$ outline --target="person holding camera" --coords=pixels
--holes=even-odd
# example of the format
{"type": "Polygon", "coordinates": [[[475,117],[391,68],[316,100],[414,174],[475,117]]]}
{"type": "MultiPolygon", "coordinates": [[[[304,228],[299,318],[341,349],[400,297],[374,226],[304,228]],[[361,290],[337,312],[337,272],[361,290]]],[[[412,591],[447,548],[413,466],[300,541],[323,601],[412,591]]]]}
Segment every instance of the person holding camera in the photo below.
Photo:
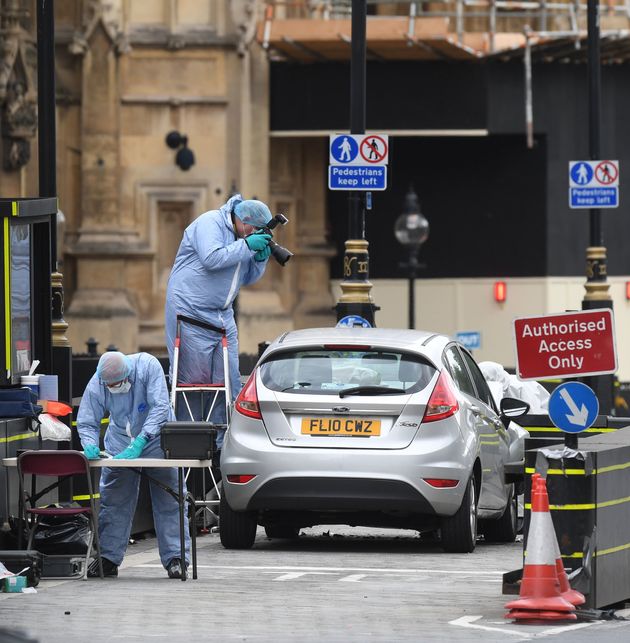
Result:
{"type": "MultiPolygon", "coordinates": [[[[267,205],[257,200],[244,200],[238,193],[217,210],[209,211],[201,215],[186,228],[168,281],[165,312],[166,340],[172,370],[178,314],[189,319],[181,324],[177,384],[219,383],[224,381],[221,335],[210,327],[225,328],[228,346],[231,393],[234,400],[241,388],[237,329],[232,304],[242,286],[254,283],[263,275],[271,253],[270,243],[272,236],[263,230],[273,218],[267,205]]],[[[225,405],[216,401],[210,421],[220,424],[226,424],[225,405]]],[[[188,410],[184,404],[178,404],[177,420],[189,420],[188,410]]],[[[205,419],[199,400],[195,400],[194,419],[205,419]]],[[[216,447],[220,451],[223,441],[223,431],[218,431],[216,447]]]]}

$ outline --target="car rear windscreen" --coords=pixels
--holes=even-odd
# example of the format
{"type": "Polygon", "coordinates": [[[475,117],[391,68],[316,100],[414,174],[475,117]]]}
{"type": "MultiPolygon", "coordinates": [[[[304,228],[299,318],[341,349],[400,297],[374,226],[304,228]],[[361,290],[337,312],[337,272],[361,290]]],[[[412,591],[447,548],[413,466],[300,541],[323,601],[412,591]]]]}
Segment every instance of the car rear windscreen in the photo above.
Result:
{"type": "Polygon", "coordinates": [[[420,391],[428,385],[436,371],[434,366],[417,355],[375,349],[359,350],[308,349],[278,353],[270,357],[260,368],[260,373],[264,386],[274,391],[296,393],[330,394],[353,386],[377,386],[401,389],[408,393],[420,391]]]}

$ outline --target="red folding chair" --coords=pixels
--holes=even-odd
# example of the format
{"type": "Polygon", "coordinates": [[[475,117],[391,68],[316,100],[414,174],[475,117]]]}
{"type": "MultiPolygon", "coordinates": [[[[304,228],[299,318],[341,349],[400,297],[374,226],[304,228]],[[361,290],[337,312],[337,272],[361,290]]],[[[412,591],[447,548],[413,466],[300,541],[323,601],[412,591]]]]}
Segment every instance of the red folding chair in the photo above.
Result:
{"type": "Polygon", "coordinates": [[[35,533],[42,517],[56,517],[84,515],[88,518],[90,530],[88,544],[83,567],[79,574],[71,577],[57,577],[47,576],[46,578],[82,578],[86,581],[90,557],[94,548],[99,565],[99,574],[103,579],[103,573],[93,488],[88,460],[82,452],[70,450],[60,451],[52,450],[25,451],[18,456],[17,465],[19,480],[21,506],[24,510],[24,518],[31,518],[30,522],[25,520],[28,530],[28,540],[27,549],[31,549],[35,533]],[[85,476],[89,495],[89,507],[34,507],[37,498],[36,485],[36,476],[44,476],[65,478],[78,475],[85,476]],[[27,493],[24,479],[24,475],[32,475],[31,493],[27,493]]]}

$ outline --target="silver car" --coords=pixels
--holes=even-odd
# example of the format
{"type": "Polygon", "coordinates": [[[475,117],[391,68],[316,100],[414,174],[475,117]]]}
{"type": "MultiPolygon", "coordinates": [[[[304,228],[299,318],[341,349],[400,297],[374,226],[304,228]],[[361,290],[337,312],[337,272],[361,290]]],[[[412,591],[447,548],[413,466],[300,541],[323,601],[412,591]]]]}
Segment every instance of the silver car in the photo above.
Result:
{"type": "Polygon", "coordinates": [[[325,523],[402,528],[440,533],[443,549],[455,552],[473,552],[479,527],[489,541],[513,541],[517,531],[516,495],[513,483],[505,483],[505,464],[523,459],[523,441],[505,428],[513,418],[527,412],[527,404],[506,397],[498,411],[485,379],[468,350],[445,335],[412,330],[359,328],[316,328],[285,333],[268,347],[237,398],[221,456],[223,490],[220,507],[220,538],[225,548],[248,548],[253,545],[258,524],[263,525],[269,537],[295,538],[301,528],[325,523]]]}

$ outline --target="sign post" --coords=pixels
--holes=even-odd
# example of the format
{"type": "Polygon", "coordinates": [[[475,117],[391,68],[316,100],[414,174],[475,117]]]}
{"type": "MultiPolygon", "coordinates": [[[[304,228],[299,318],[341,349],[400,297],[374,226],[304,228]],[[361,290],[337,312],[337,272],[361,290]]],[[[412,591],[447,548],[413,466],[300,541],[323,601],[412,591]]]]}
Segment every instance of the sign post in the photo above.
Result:
{"type": "MultiPolygon", "coordinates": [[[[617,358],[615,340],[613,310],[604,308],[526,318],[514,319],[514,333],[516,353],[516,373],[520,380],[557,379],[610,374],[617,370],[617,358]]],[[[560,385],[552,394],[549,404],[549,415],[554,425],[569,434],[582,431],[592,425],[598,413],[599,405],[595,394],[586,384],[571,382],[560,385]]],[[[577,437],[565,434],[565,445],[571,448],[577,448],[577,437]]]]}

